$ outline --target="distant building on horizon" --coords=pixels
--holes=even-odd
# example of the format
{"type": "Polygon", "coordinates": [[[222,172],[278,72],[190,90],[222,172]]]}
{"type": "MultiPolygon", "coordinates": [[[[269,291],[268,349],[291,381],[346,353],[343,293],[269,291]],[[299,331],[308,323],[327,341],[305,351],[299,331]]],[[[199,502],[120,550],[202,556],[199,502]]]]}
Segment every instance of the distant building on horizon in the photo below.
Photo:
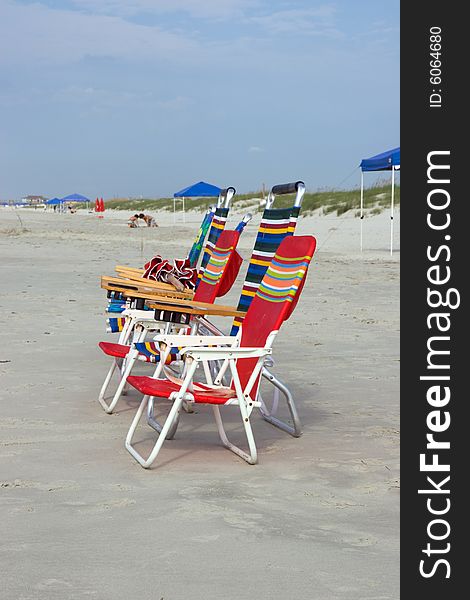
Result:
{"type": "Polygon", "coordinates": [[[39,195],[30,195],[23,197],[20,202],[31,204],[31,205],[44,204],[47,200],[47,198],[43,196],[39,195]]]}

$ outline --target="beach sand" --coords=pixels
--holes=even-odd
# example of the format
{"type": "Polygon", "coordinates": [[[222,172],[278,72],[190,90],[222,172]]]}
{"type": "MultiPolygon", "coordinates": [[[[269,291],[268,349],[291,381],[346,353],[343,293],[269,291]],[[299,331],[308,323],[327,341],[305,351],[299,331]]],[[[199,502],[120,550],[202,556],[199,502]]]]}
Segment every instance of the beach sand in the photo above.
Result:
{"type": "MultiPolygon", "coordinates": [[[[318,247],[298,309],[284,326],[274,347],[275,373],[292,388],[303,424],[303,437],[295,439],[254,416],[253,423],[260,464],[251,467],[221,446],[209,407],[197,407],[195,414],[184,414],[175,440],[167,442],[152,470],[143,470],[124,449],[124,438],[140,396],[134,390],[119,403],[115,414],[106,416],[96,399],[110,361],[97,348],[98,341],[115,339],[105,332],[105,292],[99,288],[99,275],[112,274],[116,263],[140,266],[157,252],[170,258],[185,256],[202,216],[188,212],[185,223],[173,224],[172,213],[154,214],[160,228],[126,228],[128,213],[107,211],[103,220],[84,212],[62,215],[30,210],[0,209],[1,319],[4,332],[0,353],[0,468],[2,600],[162,600],[283,600],[394,600],[399,597],[399,250],[389,257],[389,214],[364,219],[364,254],[359,253],[359,221],[350,215],[301,218],[296,232],[316,235],[318,247]]],[[[248,259],[259,219],[257,215],[242,236],[239,250],[248,259]]],[[[238,409],[226,409],[228,428],[242,442],[238,409]]],[[[235,286],[220,302],[236,304],[246,263],[235,286]]],[[[148,448],[155,432],[145,427],[139,433],[148,448]]],[[[395,219],[398,248],[399,213],[395,219]]],[[[238,222],[232,214],[228,225],[238,222]]]]}

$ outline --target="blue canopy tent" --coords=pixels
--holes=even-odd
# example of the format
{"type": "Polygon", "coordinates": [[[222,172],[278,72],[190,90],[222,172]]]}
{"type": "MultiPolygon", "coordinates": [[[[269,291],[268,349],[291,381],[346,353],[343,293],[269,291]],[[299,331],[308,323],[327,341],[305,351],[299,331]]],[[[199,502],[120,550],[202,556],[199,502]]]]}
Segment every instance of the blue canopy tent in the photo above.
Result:
{"type": "Polygon", "coordinates": [[[68,203],[75,202],[80,203],[85,202],[88,211],[89,207],[90,199],[80,194],[75,193],[67,196],[61,199],[62,202],[70,202],[68,203]]]}
{"type": "Polygon", "coordinates": [[[391,171],[392,177],[391,202],[391,218],[390,241],[390,254],[393,255],[393,223],[394,203],[395,171],[400,169],[400,146],[393,149],[362,160],[360,164],[361,172],[361,207],[360,214],[361,224],[360,247],[362,253],[363,247],[363,209],[364,181],[363,176],[364,172],[391,171]]]}
{"type": "Polygon", "coordinates": [[[60,199],[64,202],[90,202],[90,199],[80,194],[74,193],[60,199]]]}
{"type": "Polygon", "coordinates": [[[360,165],[362,171],[373,171],[392,170],[392,166],[400,166],[400,147],[394,149],[374,156],[366,159],[362,160],[360,165]]]}
{"type": "Polygon", "coordinates": [[[173,204],[174,208],[174,222],[176,218],[176,198],[182,198],[183,218],[183,222],[185,222],[185,197],[218,197],[221,191],[221,188],[203,181],[199,182],[194,184],[179,191],[174,193],[174,200],[173,204]]]}
{"type": "Polygon", "coordinates": [[[62,203],[63,201],[60,199],[56,197],[51,199],[50,199],[45,202],[46,205],[57,205],[62,203]]]}

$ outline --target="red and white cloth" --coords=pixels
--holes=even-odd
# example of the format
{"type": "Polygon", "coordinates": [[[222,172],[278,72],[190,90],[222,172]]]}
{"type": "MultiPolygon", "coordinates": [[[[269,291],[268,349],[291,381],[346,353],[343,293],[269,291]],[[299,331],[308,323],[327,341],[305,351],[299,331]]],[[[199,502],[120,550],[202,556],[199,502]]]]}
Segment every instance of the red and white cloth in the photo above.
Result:
{"type": "Polygon", "coordinates": [[[188,289],[194,290],[197,282],[197,270],[191,267],[189,259],[176,259],[172,262],[168,260],[164,259],[159,255],[157,255],[144,265],[145,271],[143,277],[157,281],[168,283],[168,275],[172,274],[176,278],[188,289]]]}

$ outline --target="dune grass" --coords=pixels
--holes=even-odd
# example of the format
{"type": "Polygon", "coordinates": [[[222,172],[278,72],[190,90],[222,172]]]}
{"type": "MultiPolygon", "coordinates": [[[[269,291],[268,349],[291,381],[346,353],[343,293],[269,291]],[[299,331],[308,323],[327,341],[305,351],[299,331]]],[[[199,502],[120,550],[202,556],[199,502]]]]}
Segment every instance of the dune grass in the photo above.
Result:
{"type": "MultiPolygon", "coordinates": [[[[305,215],[320,209],[323,214],[330,214],[335,212],[339,216],[351,210],[357,211],[355,216],[359,216],[360,200],[360,189],[350,190],[323,190],[316,192],[307,192],[304,197],[301,214],[305,215]]],[[[106,201],[106,208],[110,209],[127,211],[131,213],[169,211],[173,211],[173,198],[148,198],[144,199],[117,198],[106,201]]],[[[378,214],[390,206],[391,194],[389,182],[385,184],[379,184],[364,190],[364,208],[372,214],[378,214]]],[[[261,191],[242,194],[237,194],[232,203],[233,208],[240,210],[246,209],[255,212],[264,210],[260,203],[263,197],[261,191]]],[[[199,198],[197,199],[186,199],[185,205],[187,210],[203,211],[216,202],[216,198],[199,198]]],[[[293,195],[276,197],[276,207],[282,207],[291,205],[294,197],[293,195]]],[[[400,205],[400,186],[395,187],[395,204],[400,205]]],[[[181,210],[182,203],[180,199],[177,203],[177,210],[181,210]]]]}

